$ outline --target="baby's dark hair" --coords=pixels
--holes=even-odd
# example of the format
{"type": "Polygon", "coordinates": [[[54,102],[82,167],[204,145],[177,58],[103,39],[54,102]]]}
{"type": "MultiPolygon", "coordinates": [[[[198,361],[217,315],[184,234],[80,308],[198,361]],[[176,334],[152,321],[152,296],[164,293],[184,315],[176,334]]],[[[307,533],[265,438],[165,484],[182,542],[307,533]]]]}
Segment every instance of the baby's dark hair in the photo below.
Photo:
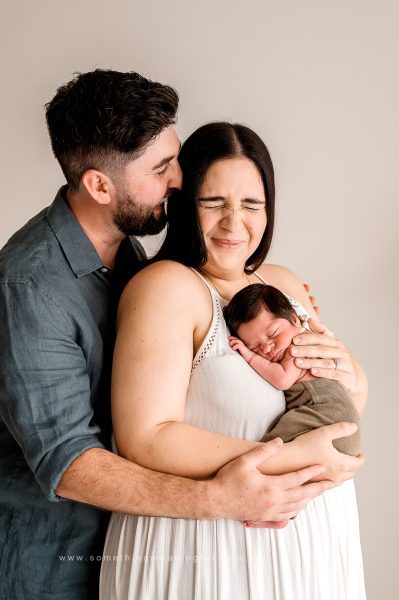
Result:
{"type": "Polygon", "coordinates": [[[241,324],[246,323],[257,317],[262,309],[266,309],[276,317],[287,319],[291,324],[295,324],[295,312],[286,296],[278,289],[270,285],[259,284],[249,285],[236,293],[229,303],[223,310],[224,317],[231,334],[237,337],[237,331],[241,324]]]}

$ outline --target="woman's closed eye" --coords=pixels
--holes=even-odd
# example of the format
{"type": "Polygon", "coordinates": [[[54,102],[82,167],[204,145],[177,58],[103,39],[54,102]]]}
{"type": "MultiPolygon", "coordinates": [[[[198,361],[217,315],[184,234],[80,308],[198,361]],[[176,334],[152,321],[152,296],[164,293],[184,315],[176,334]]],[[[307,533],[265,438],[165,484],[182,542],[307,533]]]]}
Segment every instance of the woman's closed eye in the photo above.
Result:
{"type": "Polygon", "coordinates": [[[257,212],[261,210],[264,210],[264,204],[254,204],[250,203],[252,204],[244,204],[240,207],[243,209],[250,212],[257,212]]]}
{"type": "Polygon", "coordinates": [[[264,210],[265,204],[264,202],[257,201],[253,200],[242,202],[240,206],[236,208],[224,202],[218,202],[217,199],[199,199],[199,203],[202,208],[216,211],[217,210],[223,210],[228,211],[235,212],[235,210],[244,210],[250,212],[256,212],[264,210]]]}

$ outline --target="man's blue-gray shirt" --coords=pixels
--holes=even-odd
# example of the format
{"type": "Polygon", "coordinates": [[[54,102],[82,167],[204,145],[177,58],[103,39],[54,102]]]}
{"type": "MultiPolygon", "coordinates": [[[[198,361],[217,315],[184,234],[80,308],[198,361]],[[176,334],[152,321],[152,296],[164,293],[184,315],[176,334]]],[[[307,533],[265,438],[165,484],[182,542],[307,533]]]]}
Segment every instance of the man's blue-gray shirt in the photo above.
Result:
{"type": "Polygon", "coordinates": [[[38,214],[12,237],[0,253],[0,582],[0,598],[76,600],[96,597],[101,554],[108,514],[92,507],[58,498],[55,491],[62,475],[73,460],[89,448],[109,448],[111,426],[110,413],[110,373],[113,348],[115,310],[123,287],[137,269],[138,261],[146,257],[137,240],[126,239],[121,243],[113,271],[106,268],[64,199],[65,188],[61,188],[52,205],[38,214]]]}

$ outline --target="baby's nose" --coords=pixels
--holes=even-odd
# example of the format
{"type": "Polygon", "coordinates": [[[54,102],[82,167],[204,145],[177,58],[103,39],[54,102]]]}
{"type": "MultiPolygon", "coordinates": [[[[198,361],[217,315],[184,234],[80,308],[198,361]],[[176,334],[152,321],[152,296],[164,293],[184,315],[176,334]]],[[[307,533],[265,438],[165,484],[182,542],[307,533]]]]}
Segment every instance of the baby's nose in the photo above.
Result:
{"type": "Polygon", "coordinates": [[[263,344],[263,352],[266,354],[270,353],[274,348],[275,347],[275,343],[273,341],[269,341],[263,344]]]}

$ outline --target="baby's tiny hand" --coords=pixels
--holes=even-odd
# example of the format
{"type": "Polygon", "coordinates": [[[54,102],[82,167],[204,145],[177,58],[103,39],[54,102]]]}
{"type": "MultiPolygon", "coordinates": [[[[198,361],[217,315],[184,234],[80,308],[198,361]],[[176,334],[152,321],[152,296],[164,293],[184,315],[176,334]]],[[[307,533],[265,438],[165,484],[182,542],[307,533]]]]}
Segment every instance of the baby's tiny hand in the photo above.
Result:
{"type": "Polygon", "coordinates": [[[238,351],[243,358],[249,363],[254,355],[254,352],[247,347],[240,339],[233,336],[228,336],[230,346],[233,350],[238,351]]]}

